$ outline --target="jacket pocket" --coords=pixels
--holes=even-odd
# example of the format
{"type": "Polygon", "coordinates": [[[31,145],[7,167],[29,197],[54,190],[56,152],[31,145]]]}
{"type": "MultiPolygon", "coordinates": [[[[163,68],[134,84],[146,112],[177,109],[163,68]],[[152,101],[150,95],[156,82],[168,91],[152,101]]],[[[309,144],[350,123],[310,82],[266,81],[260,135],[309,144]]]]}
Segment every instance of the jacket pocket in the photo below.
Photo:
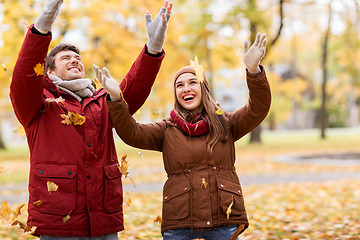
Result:
{"type": "Polygon", "coordinates": [[[119,165],[120,164],[116,163],[115,164],[104,166],[105,182],[104,205],[106,210],[111,213],[120,211],[122,210],[123,196],[121,177],[122,175],[119,169],[119,165]]]}
{"type": "Polygon", "coordinates": [[[244,201],[240,184],[224,180],[219,180],[218,184],[220,199],[220,207],[225,215],[226,213],[228,208],[231,204],[233,202],[231,209],[231,213],[230,216],[239,216],[245,214],[245,210],[244,201]]]}
{"type": "Polygon", "coordinates": [[[68,165],[46,164],[37,164],[35,168],[35,179],[36,183],[35,196],[35,202],[33,203],[40,212],[45,213],[61,215],[66,215],[76,208],[76,185],[77,165],[68,165]],[[49,184],[57,187],[48,188],[49,184]]]}
{"type": "Polygon", "coordinates": [[[190,184],[188,181],[177,185],[177,186],[173,187],[165,192],[164,191],[163,198],[163,216],[164,220],[175,220],[182,219],[186,218],[189,214],[190,197],[189,193],[191,189],[190,184]]]}

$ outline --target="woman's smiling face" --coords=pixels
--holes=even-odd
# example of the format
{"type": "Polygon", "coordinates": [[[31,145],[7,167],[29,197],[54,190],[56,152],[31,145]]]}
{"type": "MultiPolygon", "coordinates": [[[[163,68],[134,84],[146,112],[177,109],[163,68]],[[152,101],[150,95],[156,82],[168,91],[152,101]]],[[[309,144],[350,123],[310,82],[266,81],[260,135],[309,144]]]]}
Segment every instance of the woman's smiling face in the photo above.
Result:
{"type": "Polygon", "coordinates": [[[201,86],[195,75],[191,73],[182,73],[177,79],[175,83],[175,91],[177,100],[183,108],[190,111],[195,113],[200,112],[202,108],[201,95],[201,86]]]}

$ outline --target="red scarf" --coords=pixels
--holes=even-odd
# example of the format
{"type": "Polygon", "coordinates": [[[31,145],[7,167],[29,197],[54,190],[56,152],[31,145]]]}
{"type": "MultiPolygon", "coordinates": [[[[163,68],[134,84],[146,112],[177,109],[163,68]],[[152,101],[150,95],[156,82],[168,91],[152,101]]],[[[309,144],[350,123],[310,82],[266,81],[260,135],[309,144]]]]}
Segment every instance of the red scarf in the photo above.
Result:
{"type": "Polygon", "coordinates": [[[197,120],[197,115],[193,116],[193,122],[195,123],[189,123],[183,120],[178,116],[177,115],[173,109],[170,114],[171,117],[178,127],[183,131],[191,136],[199,136],[208,132],[209,130],[209,125],[207,121],[203,118],[201,116],[200,120],[197,120]]]}

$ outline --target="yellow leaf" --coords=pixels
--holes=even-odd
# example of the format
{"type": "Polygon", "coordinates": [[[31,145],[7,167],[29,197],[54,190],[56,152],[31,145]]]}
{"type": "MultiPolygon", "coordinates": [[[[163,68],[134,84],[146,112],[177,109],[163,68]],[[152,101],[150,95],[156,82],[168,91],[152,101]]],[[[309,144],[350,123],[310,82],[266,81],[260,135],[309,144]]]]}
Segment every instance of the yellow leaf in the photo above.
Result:
{"type": "Polygon", "coordinates": [[[216,114],[220,115],[224,113],[221,109],[217,109],[216,114]]]}
{"type": "Polygon", "coordinates": [[[0,207],[0,219],[7,221],[8,221],[10,217],[11,211],[8,205],[6,200],[5,200],[3,201],[2,202],[2,203],[0,207]]]}
{"type": "Polygon", "coordinates": [[[18,135],[26,135],[25,131],[23,127],[24,126],[19,126],[12,131],[18,135]]]}
{"type": "Polygon", "coordinates": [[[3,168],[4,167],[0,166],[0,175],[2,172],[3,168]]]}
{"type": "Polygon", "coordinates": [[[75,113],[68,111],[68,114],[63,114],[59,115],[65,120],[63,120],[60,122],[67,125],[73,124],[74,125],[83,125],[85,122],[86,118],[77,113],[75,113]]]}
{"type": "Polygon", "coordinates": [[[47,186],[48,192],[55,191],[59,190],[58,189],[58,184],[57,186],[54,182],[48,181],[47,182],[47,186]]]}
{"type": "Polygon", "coordinates": [[[206,188],[208,184],[209,183],[207,183],[205,178],[202,178],[201,187],[202,189],[203,187],[206,188]]]}
{"type": "Polygon", "coordinates": [[[234,202],[234,198],[232,196],[232,201],[228,207],[226,211],[227,217],[228,220],[231,213],[231,209],[232,207],[234,202]]]}
{"type": "Polygon", "coordinates": [[[159,216],[158,216],[154,219],[154,223],[155,222],[161,223],[162,222],[162,218],[159,216]]]}
{"type": "Polygon", "coordinates": [[[34,70],[36,74],[36,76],[43,75],[44,75],[44,65],[40,63],[38,63],[34,68],[34,70]]]}
{"type": "Polygon", "coordinates": [[[72,211],[73,210],[71,210],[68,215],[63,218],[63,223],[65,223],[70,219],[70,215],[72,211]]]}
{"type": "Polygon", "coordinates": [[[196,55],[194,61],[190,60],[190,65],[194,70],[196,74],[196,76],[199,82],[203,82],[204,80],[203,76],[204,70],[202,66],[203,65],[200,65],[198,61],[198,57],[196,55]]]}
{"type": "Polygon", "coordinates": [[[34,205],[39,206],[42,204],[42,200],[37,200],[39,201],[34,202],[34,205]]]}

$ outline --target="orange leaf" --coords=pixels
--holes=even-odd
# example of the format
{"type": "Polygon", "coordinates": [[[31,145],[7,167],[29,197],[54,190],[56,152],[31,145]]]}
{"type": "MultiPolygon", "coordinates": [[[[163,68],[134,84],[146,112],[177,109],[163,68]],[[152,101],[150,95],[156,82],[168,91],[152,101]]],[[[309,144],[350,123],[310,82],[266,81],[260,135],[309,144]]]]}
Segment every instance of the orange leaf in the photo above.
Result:
{"type": "Polygon", "coordinates": [[[8,205],[6,200],[2,201],[0,208],[0,219],[7,221],[10,219],[11,210],[10,209],[8,205]]]}
{"type": "Polygon", "coordinates": [[[34,70],[36,74],[36,76],[43,75],[44,75],[44,64],[38,63],[34,68],[34,70]]]}
{"type": "Polygon", "coordinates": [[[128,162],[126,160],[127,154],[123,155],[125,156],[122,156],[119,168],[120,172],[124,175],[125,175],[125,178],[129,173],[128,171],[127,173],[128,167],[128,162]]]}
{"type": "Polygon", "coordinates": [[[9,222],[13,222],[21,213],[21,208],[25,206],[25,204],[21,204],[23,205],[18,206],[14,212],[13,213],[14,216],[13,217],[11,221],[9,222]]]}
{"type": "Polygon", "coordinates": [[[154,223],[155,222],[161,223],[162,222],[162,218],[159,216],[158,216],[154,219],[154,223]]]}

